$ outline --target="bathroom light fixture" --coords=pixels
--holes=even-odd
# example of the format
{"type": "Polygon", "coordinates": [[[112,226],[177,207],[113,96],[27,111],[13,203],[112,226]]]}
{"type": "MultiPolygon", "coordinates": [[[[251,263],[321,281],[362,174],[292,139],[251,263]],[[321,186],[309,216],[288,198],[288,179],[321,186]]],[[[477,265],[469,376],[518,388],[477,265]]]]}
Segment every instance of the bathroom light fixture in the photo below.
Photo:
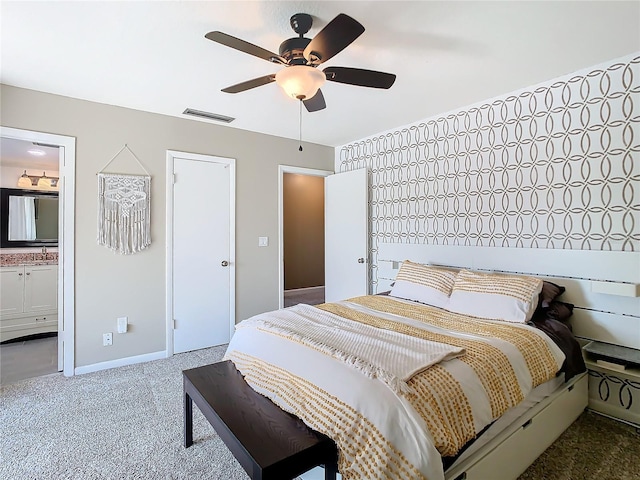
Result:
{"type": "Polygon", "coordinates": [[[45,171],[41,176],[28,175],[25,169],[23,173],[18,180],[18,187],[30,189],[36,187],[44,189],[52,189],[57,188],[59,179],[58,177],[47,176],[45,171]]]}
{"type": "Polygon", "coordinates": [[[26,173],[26,169],[24,172],[19,178],[17,186],[21,188],[31,188],[33,185],[31,178],[26,173]]]}
{"type": "Polygon", "coordinates": [[[43,170],[43,175],[38,179],[37,186],[40,187],[51,188],[52,186],[52,179],[46,176],[46,174],[43,170]]]}
{"type": "Polygon", "coordinates": [[[42,156],[46,155],[46,152],[42,150],[38,149],[29,149],[27,152],[32,155],[35,156],[42,156]]]}

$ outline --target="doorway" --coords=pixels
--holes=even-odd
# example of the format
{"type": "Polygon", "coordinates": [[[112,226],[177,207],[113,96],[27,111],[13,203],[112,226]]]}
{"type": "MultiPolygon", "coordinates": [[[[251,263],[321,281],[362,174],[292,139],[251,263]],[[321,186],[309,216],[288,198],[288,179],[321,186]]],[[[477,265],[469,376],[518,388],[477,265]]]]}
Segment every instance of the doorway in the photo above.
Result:
{"type": "Polygon", "coordinates": [[[284,257],[284,236],[283,232],[284,216],[284,175],[290,173],[323,177],[324,189],[324,272],[325,276],[324,287],[324,302],[332,302],[367,294],[369,290],[368,283],[368,200],[368,176],[366,168],[335,174],[333,172],[280,165],[279,171],[279,309],[284,307],[285,266],[284,257]]]}
{"type": "MultiPolygon", "coordinates": [[[[54,371],[63,371],[65,376],[74,376],[74,354],[75,326],[74,297],[75,285],[74,266],[75,262],[74,249],[75,211],[75,138],[64,136],[5,127],[0,127],[0,139],[15,142],[26,142],[36,149],[51,149],[57,152],[58,188],[59,194],[58,217],[57,273],[52,274],[57,278],[57,308],[53,307],[57,315],[57,339],[50,348],[57,352],[54,371]]],[[[27,274],[41,274],[47,277],[50,267],[44,267],[34,270],[35,266],[26,266],[23,268],[35,271],[23,272],[26,279],[27,274]]],[[[54,256],[48,256],[45,251],[40,250],[41,260],[51,261],[54,256]]],[[[23,250],[28,254],[33,249],[23,250]]],[[[15,178],[16,186],[19,178],[15,178]]],[[[25,288],[30,287],[25,282],[25,288]]]]}
{"type": "Polygon", "coordinates": [[[300,303],[315,304],[324,302],[324,184],[324,178],[334,172],[281,165],[279,169],[279,273],[279,309],[300,303]]]}
{"type": "Polygon", "coordinates": [[[168,151],[167,156],[167,355],[200,349],[229,342],[235,322],[235,160],[225,158],[181,152],[168,151]]]}

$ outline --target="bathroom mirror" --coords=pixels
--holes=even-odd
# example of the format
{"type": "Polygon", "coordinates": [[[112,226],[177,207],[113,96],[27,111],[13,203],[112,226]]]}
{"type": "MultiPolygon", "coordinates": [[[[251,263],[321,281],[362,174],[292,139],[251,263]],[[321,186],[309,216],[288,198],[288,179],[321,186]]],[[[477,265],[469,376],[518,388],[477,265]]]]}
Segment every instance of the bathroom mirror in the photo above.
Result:
{"type": "Polygon", "coordinates": [[[58,246],[58,192],[50,192],[5,188],[1,188],[0,193],[0,247],[7,248],[42,246],[58,246]]]}

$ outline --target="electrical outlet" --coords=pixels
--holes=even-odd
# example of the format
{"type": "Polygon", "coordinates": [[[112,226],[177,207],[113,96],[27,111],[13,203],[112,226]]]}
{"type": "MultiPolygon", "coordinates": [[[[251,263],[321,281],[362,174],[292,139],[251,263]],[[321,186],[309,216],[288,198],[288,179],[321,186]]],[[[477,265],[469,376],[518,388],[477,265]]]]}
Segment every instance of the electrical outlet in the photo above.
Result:
{"type": "Polygon", "coordinates": [[[103,336],[103,346],[111,346],[112,344],[112,333],[104,333],[103,336]]]}

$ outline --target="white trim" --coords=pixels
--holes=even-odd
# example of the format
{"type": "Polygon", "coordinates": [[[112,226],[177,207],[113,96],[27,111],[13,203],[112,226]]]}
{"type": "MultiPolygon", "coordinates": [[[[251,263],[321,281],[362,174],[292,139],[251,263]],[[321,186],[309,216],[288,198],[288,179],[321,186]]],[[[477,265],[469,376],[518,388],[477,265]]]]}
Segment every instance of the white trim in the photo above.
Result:
{"type": "Polygon", "coordinates": [[[0,137],[50,144],[60,146],[60,163],[59,168],[60,186],[59,190],[61,201],[59,205],[59,244],[63,247],[58,249],[59,260],[58,279],[58,320],[59,342],[62,342],[62,360],[63,372],[65,376],[73,376],[75,363],[75,255],[75,169],[76,157],[75,148],[76,138],[72,137],[6,127],[0,127],[0,137]]]}
{"type": "Polygon", "coordinates": [[[166,217],[165,230],[166,248],[165,257],[166,279],[165,289],[166,345],[165,356],[169,357],[174,354],[173,335],[173,290],[172,286],[173,272],[172,264],[173,242],[173,207],[174,191],[173,187],[174,179],[173,173],[174,169],[174,159],[177,158],[214,163],[221,163],[229,166],[230,195],[229,230],[229,280],[230,284],[229,307],[229,339],[235,331],[236,313],[235,303],[236,293],[236,257],[235,240],[236,218],[236,159],[215,156],[191,153],[171,150],[167,150],[166,171],[166,217]]]}
{"type": "Polygon", "coordinates": [[[103,370],[126,366],[141,363],[162,359],[166,358],[168,356],[166,351],[160,351],[151,353],[128,357],[92,364],[75,368],[75,374],[77,375],[95,372],[103,370]]]}
{"type": "Polygon", "coordinates": [[[283,230],[284,226],[283,211],[283,188],[284,174],[288,173],[312,176],[317,176],[326,177],[335,173],[331,171],[283,165],[279,165],[278,168],[278,253],[279,257],[278,270],[278,305],[281,310],[284,306],[284,235],[283,230]]]}

